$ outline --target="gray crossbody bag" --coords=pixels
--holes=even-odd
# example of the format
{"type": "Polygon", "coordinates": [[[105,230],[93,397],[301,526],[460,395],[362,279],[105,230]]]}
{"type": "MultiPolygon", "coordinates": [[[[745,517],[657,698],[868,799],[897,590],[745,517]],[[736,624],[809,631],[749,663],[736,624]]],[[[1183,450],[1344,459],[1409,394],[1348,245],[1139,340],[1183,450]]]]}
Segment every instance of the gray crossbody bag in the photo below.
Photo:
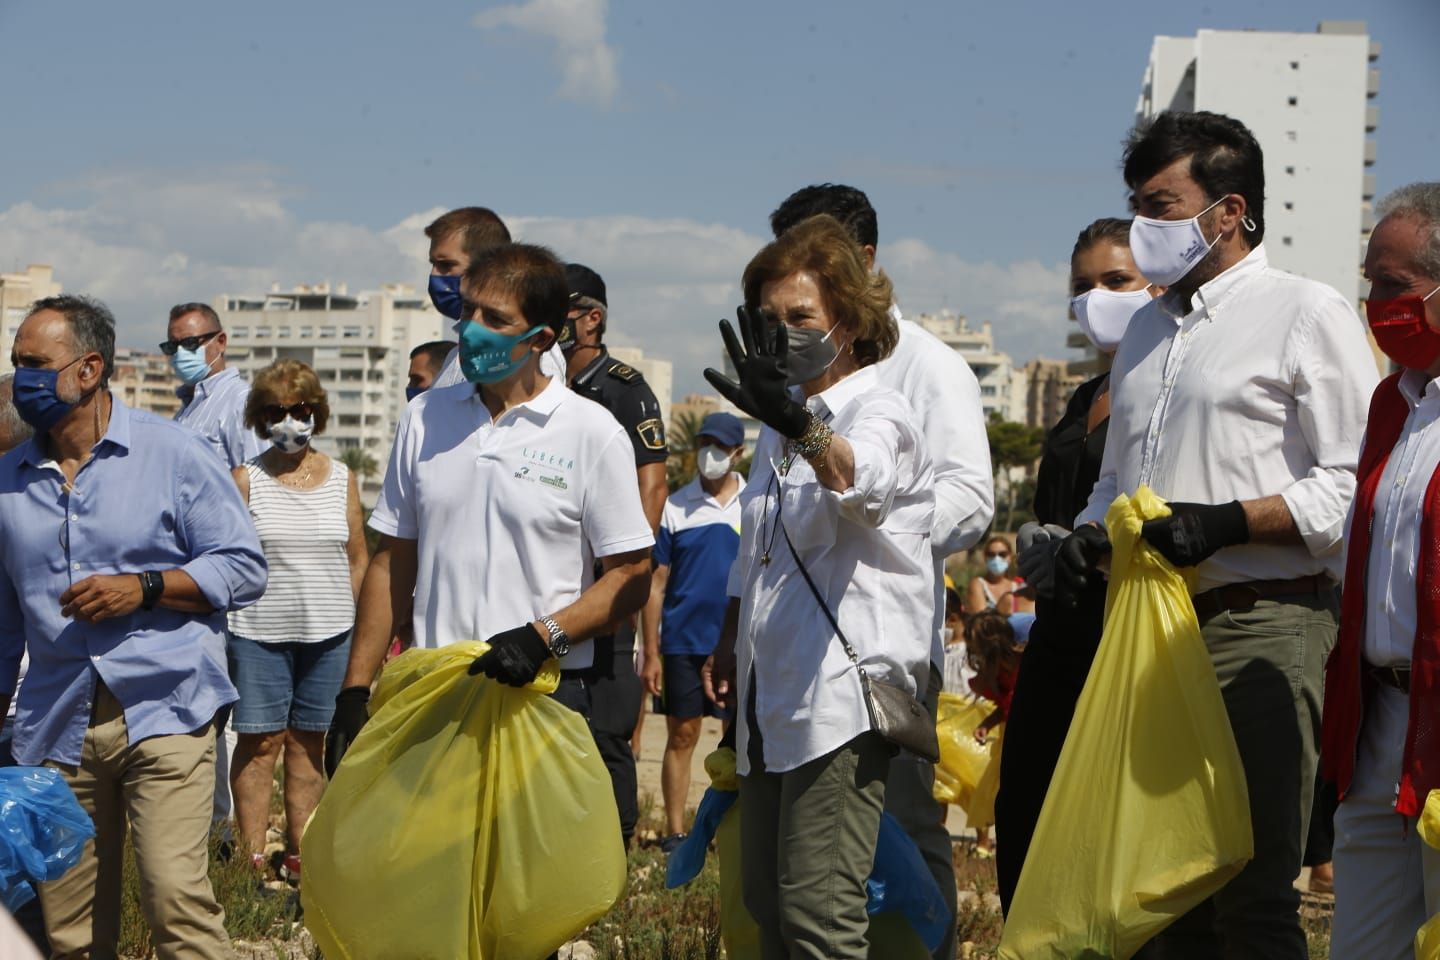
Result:
{"type": "Polygon", "coordinates": [[[931,763],[938,762],[940,754],[936,726],[925,707],[913,696],[900,686],[869,676],[859,661],[858,655],[844,634],[790,540],[783,523],[777,516],[777,521],[795,563],[850,660],[859,674],[862,691],[872,729],[889,743],[912,752],[931,763]]]}

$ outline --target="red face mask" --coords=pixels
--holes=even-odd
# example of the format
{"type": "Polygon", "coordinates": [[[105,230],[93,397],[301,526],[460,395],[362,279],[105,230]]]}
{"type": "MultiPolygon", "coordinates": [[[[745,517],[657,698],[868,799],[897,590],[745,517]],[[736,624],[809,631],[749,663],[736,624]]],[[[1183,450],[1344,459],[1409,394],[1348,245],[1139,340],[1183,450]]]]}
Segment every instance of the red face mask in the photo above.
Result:
{"type": "Polygon", "coordinates": [[[1427,370],[1440,355],[1440,334],[1427,323],[1424,305],[1440,288],[1436,287],[1427,296],[1410,295],[1381,300],[1367,300],[1366,305],[1367,318],[1377,344],[1386,355],[1401,366],[1412,369],[1427,370]]]}

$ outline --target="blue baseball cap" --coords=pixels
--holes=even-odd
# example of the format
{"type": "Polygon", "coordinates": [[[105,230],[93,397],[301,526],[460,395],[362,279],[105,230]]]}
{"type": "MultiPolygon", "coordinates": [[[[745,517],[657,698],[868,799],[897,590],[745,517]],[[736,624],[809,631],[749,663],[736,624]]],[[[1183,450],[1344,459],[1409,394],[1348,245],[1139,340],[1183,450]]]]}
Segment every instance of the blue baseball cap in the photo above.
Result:
{"type": "Polygon", "coordinates": [[[695,436],[712,438],[725,446],[732,447],[741,445],[744,440],[744,429],[740,420],[733,415],[725,412],[715,412],[706,416],[695,436]]]}

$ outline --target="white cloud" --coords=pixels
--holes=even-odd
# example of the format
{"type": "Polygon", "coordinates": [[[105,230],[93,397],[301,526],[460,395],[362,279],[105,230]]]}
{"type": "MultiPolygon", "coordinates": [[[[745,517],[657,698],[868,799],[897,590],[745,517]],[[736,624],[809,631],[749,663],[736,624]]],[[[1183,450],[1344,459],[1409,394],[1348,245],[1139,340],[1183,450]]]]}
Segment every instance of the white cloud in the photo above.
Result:
{"type": "MultiPolygon", "coordinates": [[[[424,228],[441,210],[420,211],[383,230],[345,222],[303,221],[291,210],[289,190],[263,171],[233,169],[202,177],[150,173],[106,176],[66,186],[66,205],[22,202],[0,212],[0,268],[11,269],[32,262],[51,263],[66,290],[100,296],[117,314],[121,344],[145,346],[159,341],[169,306],[187,300],[209,300],[219,293],[261,293],[272,286],[321,281],[346,282],[353,293],[399,280],[422,290],[427,270],[424,228]]],[[[605,276],[612,309],[610,340],[673,361],[675,397],[709,389],[700,371],[720,363],[719,319],[733,317],[743,266],[768,237],[721,224],[630,216],[579,218],[533,217],[501,211],[517,239],[546,244],[564,258],[586,263],[605,276]]],[[[881,246],[880,261],[894,279],[901,304],[910,315],[947,306],[978,321],[993,320],[998,344],[1021,363],[1035,355],[1064,356],[1066,275],[1065,265],[973,263],[915,240],[900,240],[881,246]]]]}
{"type": "Polygon", "coordinates": [[[603,107],[610,106],[618,90],[617,52],[606,41],[607,0],[527,0],[527,2],[494,7],[476,14],[472,22],[478,29],[491,30],[507,27],[551,40],[555,43],[553,58],[563,78],[558,94],[567,100],[603,107]]]}

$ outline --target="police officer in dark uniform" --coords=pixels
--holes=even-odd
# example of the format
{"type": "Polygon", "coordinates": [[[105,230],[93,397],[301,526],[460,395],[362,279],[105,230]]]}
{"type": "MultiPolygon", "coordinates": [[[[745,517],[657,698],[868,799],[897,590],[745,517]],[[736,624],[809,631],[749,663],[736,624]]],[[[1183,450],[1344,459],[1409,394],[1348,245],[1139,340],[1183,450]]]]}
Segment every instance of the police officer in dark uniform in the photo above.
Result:
{"type": "MultiPolygon", "coordinates": [[[[608,313],[605,283],[597,273],[581,264],[566,265],[571,297],[569,317],[558,341],[567,358],[567,378],[573,391],[605,406],[626,430],[634,448],[641,499],[653,531],[657,529],[668,493],[665,464],[667,456],[664,425],[657,399],[639,371],[610,357],[603,343],[608,313]]],[[[623,838],[628,847],[638,819],[638,784],[631,742],[643,701],[643,684],[634,667],[636,635],[634,622],[617,624],[611,636],[595,636],[591,725],[599,751],[610,773],[620,815],[623,838]]]]}

